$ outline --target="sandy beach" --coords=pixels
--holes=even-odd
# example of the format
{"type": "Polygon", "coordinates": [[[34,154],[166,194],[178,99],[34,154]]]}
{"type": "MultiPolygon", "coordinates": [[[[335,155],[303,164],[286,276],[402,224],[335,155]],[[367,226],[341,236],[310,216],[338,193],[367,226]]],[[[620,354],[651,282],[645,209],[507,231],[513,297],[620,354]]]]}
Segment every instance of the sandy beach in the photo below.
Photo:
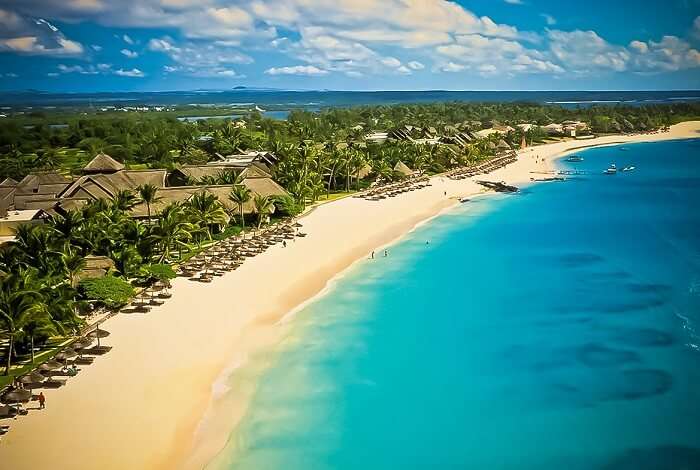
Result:
{"type": "MultiPolygon", "coordinates": [[[[459,203],[457,199],[485,193],[472,179],[456,180],[435,176],[430,187],[378,202],[350,197],[319,206],[300,219],[308,236],[289,243],[287,247],[277,246],[246,262],[242,267],[207,285],[179,278],[174,281],[173,298],[148,314],[119,314],[103,325],[112,335],[104,341],[114,349],[85,368],[62,389],[46,390],[46,410],[30,410],[29,415],[14,421],[3,421],[12,428],[0,443],[0,467],[16,470],[41,468],[102,469],[146,469],[201,468],[223,446],[234,424],[244,413],[254,385],[225,396],[217,390],[222,379],[257,352],[275,345],[284,336],[288,323],[281,319],[321,292],[329,281],[360,259],[396,240],[424,221],[459,203]]],[[[517,185],[529,184],[532,177],[541,178],[554,167],[555,160],[563,154],[589,146],[700,137],[700,120],[676,125],[667,133],[574,140],[533,147],[519,152],[519,161],[482,178],[517,185]]]]}

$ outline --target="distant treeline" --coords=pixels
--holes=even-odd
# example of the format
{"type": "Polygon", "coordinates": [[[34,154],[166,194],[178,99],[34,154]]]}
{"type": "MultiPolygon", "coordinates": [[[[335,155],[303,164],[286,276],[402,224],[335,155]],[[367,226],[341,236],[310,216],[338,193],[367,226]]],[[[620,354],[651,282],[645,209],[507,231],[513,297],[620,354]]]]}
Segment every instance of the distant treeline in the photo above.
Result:
{"type": "MultiPolygon", "coordinates": [[[[36,169],[75,169],[101,151],[121,161],[133,166],[170,167],[180,164],[201,164],[213,159],[217,153],[224,155],[234,153],[239,149],[263,149],[275,151],[283,147],[298,147],[303,140],[320,143],[357,142],[369,131],[383,131],[405,125],[434,128],[439,134],[452,132],[456,129],[474,131],[498,124],[512,125],[522,123],[543,125],[570,120],[580,120],[589,123],[592,133],[615,133],[651,130],[684,120],[700,118],[700,103],[663,104],[643,106],[595,106],[570,109],[558,106],[526,103],[473,103],[452,102],[428,104],[368,106],[324,109],[318,112],[293,110],[285,121],[266,118],[254,111],[242,119],[246,126],[235,125],[228,119],[214,119],[191,122],[180,122],[173,113],[152,111],[144,112],[45,112],[0,118],[0,176],[19,178],[36,169]]],[[[214,114],[222,114],[219,109],[214,114]]]]}

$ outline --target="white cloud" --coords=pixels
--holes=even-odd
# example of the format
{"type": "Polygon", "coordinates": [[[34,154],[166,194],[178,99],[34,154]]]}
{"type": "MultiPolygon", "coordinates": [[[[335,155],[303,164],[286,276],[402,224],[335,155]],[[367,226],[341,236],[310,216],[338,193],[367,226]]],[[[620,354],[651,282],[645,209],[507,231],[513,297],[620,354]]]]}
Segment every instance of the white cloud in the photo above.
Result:
{"type": "Polygon", "coordinates": [[[212,67],[219,66],[223,64],[247,64],[253,62],[252,58],[238,51],[227,46],[221,46],[214,43],[205,43],[186,42],[182,44],[176,44],[173,39],[166,37],[151,39],[148,44],[148,49],[155,52],[160,52],[166,54],[174,61],[183,65],[197,67],[212,67]]]}
{"type": "Polygon", "coordinates": [[[59,29],[45,19],[40,18],[33,20],[23,17],[15,12],[0,8],[0,52],[4,51],[28,55],[67,56],[78,56],[84,52],[83,46],[77,42],[66,38],[59,29]]]}
{"type": "Polygon", "coordinates": [[[697,16],[694,21],[693,23],[692,34],[695,38],[700,39],[700,16],[697,16]]]}
{"type": "Polygon", "coordinates": [[[523,1],[521,0],[504,0],[505,2],[506,3],[516,5],[523,5],[523,1]]]}
{"type": "Polygon", "coordinates": [[[458,72],[462,71],[467,68],[466,67],[465,65],[455,63],[450,61],[439,68],[441,70],[445,72],[458,72]]]}
{"type": "Polygon", "coordinates": [[[130,45],[134,45],[135,43],[134,41],[129,35],[125,34],[122,37],[123,41],[130,45]]]}
{"type": "Polygon", "coordinates": [[[516,73],[559,73],[563,71],[561,67],[554,63],[538,50],[525,48],[522,44],[516,41],[499,38],[491,38],[477,34],[456,36],[456,43],[439,46],[435,49],[439,55],[449,59],[449,63],[437,69],[450,72],[463,70],[468,67],[477,71],[482,75],[494,74],[495,69],[503,72],[516,73]],[[462,69],[455,68],[454,64],[464,65],[462,69]]]}
{"type": "Polygon", "coordinates": [[[566,68],[572,71],[583,74],[598,70],[605,70],[618,72],[629,71],[642,73],[669,72],[700,67],[700,52],[691,47],[689,43],[675,36],[664,36],[659,42],[632,40],[628,47],[620,46],[609,43],[592,31],[583,31],[577,30],[569,32],[551,30],[549,34],[551,54],[566,68]]]}
{"type": "Polygon", "coordinates": [[[96,45],[94,44],[90,46],[95,52],[99,52],[103,50],[102,46],[96,45]]]}
{"type": "Polygon", "coordinates": [[[400,60],[399,60],[394,57],[387,57],[381,60],[382,64],[386,65],[387,67],[396,68],[400,67],[402,65],[400,60]]]}
{"type": "Polygon", "coordinates": [[[12,38],[0,40],[0,50],[3,50],[30,55],[54,55],[58,56],[67,55],[79,55],[83,53],[83,48],[81,44],[64,38],[57,38],[57,47],[51,47],[41,43],[39,37],[29,36],[12,38]]]}
{"type": "Polygon", "coordinates": [[[114,71],[114,74],[118,76],[127,77],[144,77],[145,75],[142,71],[136,68],[129,70],[119,69],[114,71]]]}
{"type": "Polygon", "coordinates": [[[551,15],[545,13],[541,13],[540,16],[544,19],[546,24],[550,26],[552,26],[556,24],[557,22],[557,20],[551,15]]]}
{"type": "Polygon", "coordinates": [[[137,58],[139,54],[137,52],[124,48],[119,52],[128,58],[134,59],[132,58],[137,58]]]}
{"type": "Polygon", "coordinates": [[[421,62],[415,61],[411,61],[407,63],[407,65],[408,67],[413,70],[421,70],[425,68],[425,67],[421,62]]]}
{"type": "Polygon", "coordinates": [[[311,65],[306,66],[302,65],[297,66],[277,67],[273,67],[266,70],[264,74],[273,75],[299,75],[316,76],[325,75],[329,73],[327,70],[323,70],[311,65]]]}

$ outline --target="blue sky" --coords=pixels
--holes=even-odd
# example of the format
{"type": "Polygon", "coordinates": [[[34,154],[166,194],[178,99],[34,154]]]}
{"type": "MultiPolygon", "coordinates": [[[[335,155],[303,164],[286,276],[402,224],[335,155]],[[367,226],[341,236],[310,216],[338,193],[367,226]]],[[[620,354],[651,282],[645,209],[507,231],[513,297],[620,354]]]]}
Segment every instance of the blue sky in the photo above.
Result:
{"type": "Polygon", "coordinates": [[[413,89],[495,90],[700,89],[700,0],[590,1],[581,2],[526,0],[25,0],[1,0],[0,5],[0,90],[38,89],[50,91],[153,91],[248,86],[305,89],[382,90],[413,89]]]}

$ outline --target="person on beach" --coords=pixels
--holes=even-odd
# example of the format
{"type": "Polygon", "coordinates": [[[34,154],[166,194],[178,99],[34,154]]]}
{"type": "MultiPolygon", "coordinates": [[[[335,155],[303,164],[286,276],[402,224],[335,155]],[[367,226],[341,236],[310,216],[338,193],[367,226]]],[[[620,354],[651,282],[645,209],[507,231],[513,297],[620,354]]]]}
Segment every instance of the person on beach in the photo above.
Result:
{"type": "Polygon", "coordinates": [[[44,392],[40,392],[39,396],[38,394],[39,409],[44,409],[45,407],[45,397],[43,393],[44,392]]]}
{"type": "Polygon", "coordinates": [[[373,250],[371,253],[371,259],[374,259],[375,252],[373,250]]]}
{"type": "Polygon", "coordinates": [[[287,245],[286,240],[283,240],[283,246],[285,249],[287,245]]]}
{"type": "Polygon", "coordinates": [[[387,257],[388,255],[388,250],[384,250],[384,257],[387,257]]]}

